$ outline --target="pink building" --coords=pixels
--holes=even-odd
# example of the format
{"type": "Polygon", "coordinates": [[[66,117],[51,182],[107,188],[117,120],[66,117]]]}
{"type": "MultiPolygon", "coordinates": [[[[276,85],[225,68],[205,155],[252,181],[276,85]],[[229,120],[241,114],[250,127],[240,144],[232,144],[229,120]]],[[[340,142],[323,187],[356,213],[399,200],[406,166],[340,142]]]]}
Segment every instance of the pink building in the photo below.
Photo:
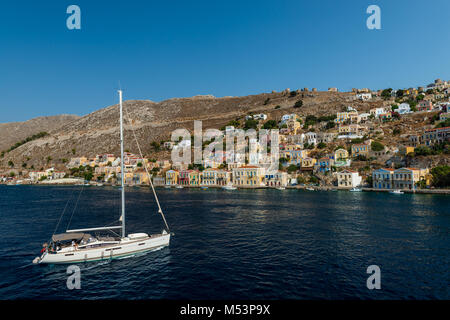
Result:
{"type": "Polygon", "coordinates": [[[429,111],[433,110],[433,105],[431,101],[426,100],[422,100],[421,102],[420,100],[418,107],[417,106],[418,111],[429,111]]]}

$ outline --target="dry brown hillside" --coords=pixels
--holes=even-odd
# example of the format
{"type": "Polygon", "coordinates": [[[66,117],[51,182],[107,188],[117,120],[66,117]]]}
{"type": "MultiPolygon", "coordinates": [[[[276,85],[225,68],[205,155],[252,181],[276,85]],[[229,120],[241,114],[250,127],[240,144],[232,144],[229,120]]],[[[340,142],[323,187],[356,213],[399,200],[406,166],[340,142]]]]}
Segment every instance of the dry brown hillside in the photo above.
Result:
{"type": "Polygon", "coordinates": [[[80,118],[79,116],[73,115],[60,115],[56,116],[40,117],[22,122],[0,123],[0,151],[6,150],[16,143],[42,131],[48,132],[58,128],[65,124],[69,123],[80,118]]]}
{"type": "MultiPolygon", "coordinates": [[[[256,113],[263,112],[269,115],[269,119],[280,119],[283,114],[294,112],[303,115],[330,115],[342,110],[349,105],[356,107],[361,111],[367,110],[373,107],[382,105],[383,101],[371,102],[350,101],[351,93],[321,92],[298,92],[295,96],[285,91],[238,97],[229,97],[217,98],[210,96],[197,96],[189,98],[179,98],[171,99],[157,103],[146,100],[132,100],[124,102],[124,106],[128,111],[142,148],[146,156],[161,158],[167,154],[152,154],[151,142],[156,141],[169,140],[171,132],[175,129],[182,128],[193,129],[193,120],[203,120],[203,129],[212,128],[219,128],[227,124],[231,120],[243,117],[251,112],[256,113]],[[304,102],[300,108],[293,108],[295,102],[300,99],[304,102]]],[[[27,168],[33,167],[37,169],[51,165],[58,167],[63,167],[63,160],[76,156],[84,155],[90,157],[107,152],[118,154],[119,150],[118,132],[119,115],[118,106],[114,105],[97,111],[65,124],[58,128],[50,131],[48,136],[25,144],[5,155],[0,161],[0,167],[7,168],[10,160],[14,161],[14,167],[22,170],[22,164],[26,163],[27,168]]],[[[137,149],[133,141],[130,125],[126,124],[125,129],[125,148],[132,152],[137,153],[137,149]]],[[[43,127],[37,131],[44,131],[43,127]]]]}

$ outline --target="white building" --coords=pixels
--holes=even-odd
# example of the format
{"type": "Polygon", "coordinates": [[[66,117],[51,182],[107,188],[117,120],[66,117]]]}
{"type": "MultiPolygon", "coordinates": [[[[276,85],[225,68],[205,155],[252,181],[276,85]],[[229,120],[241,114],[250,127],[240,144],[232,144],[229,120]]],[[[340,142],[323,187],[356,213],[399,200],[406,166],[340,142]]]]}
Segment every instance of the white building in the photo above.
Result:
{"type": "Polygon", "coordinates": [[[235,131],[235,127],[233,126],[226,126],[225,131],[225,133],[233,133],[235,131]]]}
{"type": "Polygon", "coordinates": [[[375,116],[375,118],[378,118],[381,114],[385,114],[386,112],[385,108],[375,108],[370,110],[370,114],[375,116]]]}
{"type": "Polygon", "coordinates": [[[372,98],[372,94],[370,93],[360,93],[356,95],[357,99],[364,101],[368,100],[372,98]]]}
{"type": "Polygon", "coordinates": [[[317,134],[314,132],[309,132],[305,134],[306,143],[315,145],[317,144],[317,134]]]}
{"type": "Polygon", "coordinates": [[[349,170],[347,169],[337,173],[338,184],[338,188],[344,188],[342,189],[348,188],[352,188],[360,186],[362,181],[362,178],[357,171],[349,170]]]}
{"type": "Polygon", "coordinates": [[[369,119],[370,115],[369,113],[362,113],[358,115],[358,123],[362,122],[363,123],[367,121],[369,119]]]}
{"type": "Polygon", "coordinates": [[[401,103],[398,107],[397,111],[396,109],[395,111],[396,111],[400,114],[406,114],[411,113],[410,105],[407,103],[401,103]]]}
{"type": "Polygon", "coordinates": [[[282,124],[286,123],[287,121],[291,119],[296,120],[297,116],[296,114],[286,114],[282,116],[281,120],[282,124]]]}
{"type": "Polygon", "coordinates": [[[267,115],[265,114],[257,114],[253,116],[253,119],[258,120],[265,120],[267,119],[267,115]]]}

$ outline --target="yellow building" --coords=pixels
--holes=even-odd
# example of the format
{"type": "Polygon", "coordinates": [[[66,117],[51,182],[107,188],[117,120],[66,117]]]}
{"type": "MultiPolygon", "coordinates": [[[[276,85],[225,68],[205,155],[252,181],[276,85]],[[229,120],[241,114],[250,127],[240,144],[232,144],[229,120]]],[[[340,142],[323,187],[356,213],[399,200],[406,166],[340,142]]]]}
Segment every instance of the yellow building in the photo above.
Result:
{"type": "Polygon", "coordinates": [[[203,186],[213,186],[217,185],[217,173],[218,169],[214,168],[208,168],[201,173],[200,178],[200,184],[203,186]]]}
{"type": "Polygon", "coordinates": [[[283,149],[286,151],[291,151],[303,149],[301,147],[301,145],[292,143],[288,144],[285,144],[283,149]]]}
{"type": "Polygon", "coordinates": [[[358,112],[356,111],[351,111],[349,112],[339,112],[335,115],[337,116],[335,120],[333,120],[337,123],[346,123],[344,122],[357,123],[358,121],[358,112]]]}
{"type": "Polygon", "coordinates": [[[199,186],[200,184],[200,179],[201,175],[199,171],[195,170],[189,170],[189,185],[192,186],[199,186]]]}
{"type": "Polygon", "coordinates": [[[393,183],[394,189],[407,189],[412,190],[416,188],[416,184],[420,181],[424,181],[425,185],[430,185],[431,181],[431,176],[429,173],[429,169],[405,168],[401,168],[395,170],[393,174],[393,183]]]}
{"type": "Polygon", "coordinates": [[[301,128],[301,124],[296,120],[294,119],[290,119],[286,121],[286,124],[290,132],[294,134],[297,134],[297,131],[301,128]]]}
{"type": "Polygon", "coordinates": [[[230,184],[232,181],[232,176],[231,172],[223,170],[217,170],[216,173],[216,184],[222,186],[224,186],[230,184]]]}
{"type": "Polygon", "coordinates": [[[256,187],[263,186],[264,184],[265,169],[257,166],[253,166],[249,165],[250,166],[242,166],[238,168],[233,169],[233,184],[237,186],[244,187],[256,187]]]}
{"type": "Polygon", "coordinates": [[[348,125],[341,125],[338,130],[340,134],[355,134],[353,135],[363,134],[366,130],[366,128],[357,124],[352,124],[348,125]]]}
{"type": "Polygon", "coordinates": [[[353,144],[351,148],[353,157],[362,156],[368,157],[369,156],[370,146],[367,144],[363,143],[361,144],[353,144]]]}
{"type": "Polygon", "coordinates": [[[149,181],[147,173],[144,171],[137,171],[139,172],[134,172],[133,176],[133,180],[134,184],[138,185],[141,184],[149,184],[149,181]]]}
{"type": "Polygon", "coordinates": [[[413,146],[403,146],[399,148],[399,150],[400,154],[404,156],[410,153],[414,153],[415,149],[413,146]]]}
{"type": "Polygon", "coordinates": [[[171,186],[177,185],[178,184],[179,176],[179,172],[176,170],[169,170],[167,171],[166,172],[166,185],[171,186]]]}
{"type": "Polygon", "coordinates": [[[344,161],[348,159],[349,158],[349,154],[348,151],[342,148],[341,148],[337,150],[336,149],[334,156],[334,160],[339,161],[344,161]]]}
{"type": "Polygon", "coordinates": [[[312,169],[317,161],[315,158],[307,157],[302,159],[301,164],[302,169],[305,168],[310,168],[312,169]]]}

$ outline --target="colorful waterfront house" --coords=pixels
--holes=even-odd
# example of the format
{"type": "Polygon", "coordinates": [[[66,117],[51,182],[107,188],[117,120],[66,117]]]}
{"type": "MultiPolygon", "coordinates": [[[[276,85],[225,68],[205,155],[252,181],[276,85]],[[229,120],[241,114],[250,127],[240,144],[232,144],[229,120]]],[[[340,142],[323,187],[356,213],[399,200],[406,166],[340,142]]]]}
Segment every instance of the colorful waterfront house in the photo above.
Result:
{"type": "Polygon", "coordinates": [[[362,178],[357,171],[349,170],[347,169],[340,172],[336,173],[338,182],[338,188],[343,189],[352,188],[357,187],[361,185],[362,178]]]}
{"type": "Polygon", "coordinates": [[[173,186],[178,185],[179,181],[179,171],[175,170],[169,170],[167,171],[166,172],[166,185],[171,186],[173,186]]]}
{"type": "Polygon", "coordinates": [[[155,176],[152,178],[152,182],[155,187],[158,186],[164,186],[165,184],[165,178],[161,176],[155,176]]]}
{"type": "Polygon", "coordinates": [[[199,171],[195,170],[188,170],[189,172],[189,186],[199,186],[200,184],[201,174],[199,171]]]}
{"type": "Polygon", "coordinates": [[[190,173],[192,170],[187,169],[185,170],[181,170],[179,171],[178,184],[181,185],[186,186],[190,184],[189,181],[190,173]]]}
{"type": "Polygon", "coordinates": [[[428,100],[424,100],[420,101],[417,107],[417,110],[420,111],[432,111],[433,109],[433,105],[432,101],[428,100]]]}
{"type": "Polygon", "coordinates": [[[283,187],[287,186],[288,180],[288,174],[285,172],[278,171],[275,173],[266,173],[264,177],[264,182],[266,186],[271,187],[278,187],[283,186],[283,187]]]}
{"type": "Polygon", "coordinates": [[[305,158],[303,158],[301,162],[301,170],[313,170],[314,168],[314,166],[317,161],[315,158],[307,157],[305,158]]]}
{"type": "Polygon", "coordinates": [[[332,170],[332,166],[334,166],[334,161],[332,158],[328,157],[323,157],[319,159],[318,160],[314,167],[314,171],[317,172],[324,173],[328,172],[332,170]]]}
{"type": "Polygon", "coordinates": [[[401,168],[395,170],[393,174],[393,189],[403,189],[412,190],[416,188],[416,184],[421,181],[424,181],[424,184],[428,186],[431,182],[431,178],[429,174],[429,169],[405,168],[401,168]]]}
{"type": "Polygon", "coordinates": [[[147,173],[144,171],[137,171],[139,172],[134,172],[133,177],[133,184],[137,185],[144,184],[149,184],[149,181],[147,173]]]}
{"type": "Polygon", "coordinates": [[[393,174],[395,170],[391,168],[379,168],[381,169],[374,170],[372,173],[372,183],[373,188],[378,189],[392,189],[393,187],[393,174]]]}
{"type": "Polygon", "coordinates": [[[349,158],[349,154],[348,151],[342,148],[339,149],[334,152],[334,159],[333,157],[335,164],[336,167],[349,166],[351,162],[349,158]]]}
{"type": "Polygon", "coordinates": [[[353,144],[351,148],[352,156],[355,157],[362,156],[367,157],[369,156],[370,146],[370,145],[363,143],[361,144],[353,144]]]}
{"type": "MultiPolygon", "coordinates": [[[[125,170],[124,179],[124,183],[127,185],[131,185],[135,184],[134,179],[134,172],[129,171],[125,170]]],[[[122,178],[122,172],[120,172],[117,174],[117,178],[119,182],[122,178]]]]}
{"type": "Polygon", "coordinates": [[[217,173],[218,169],[213,168],[209,168],[205,170],[204,170],[201,175],[201,179],[200,184],[203,186],[213,186],[217,185],[217,173]]]}
{"type": "Polygon", "coordinates": [[[255,187],[264,186],[265,168],[256,166],[252,166],[244,166],[237,168],[233,169],[232,176],[233,180],[233,184],[242,187],[255,187]]]}
{"type": "Polygon", "coordinates": [[[218,169],[216,172],[216,184],[219,186],[224,186],[229,184],[232,183],[232,174],[230,171],[222,170],[218,169]]]}

